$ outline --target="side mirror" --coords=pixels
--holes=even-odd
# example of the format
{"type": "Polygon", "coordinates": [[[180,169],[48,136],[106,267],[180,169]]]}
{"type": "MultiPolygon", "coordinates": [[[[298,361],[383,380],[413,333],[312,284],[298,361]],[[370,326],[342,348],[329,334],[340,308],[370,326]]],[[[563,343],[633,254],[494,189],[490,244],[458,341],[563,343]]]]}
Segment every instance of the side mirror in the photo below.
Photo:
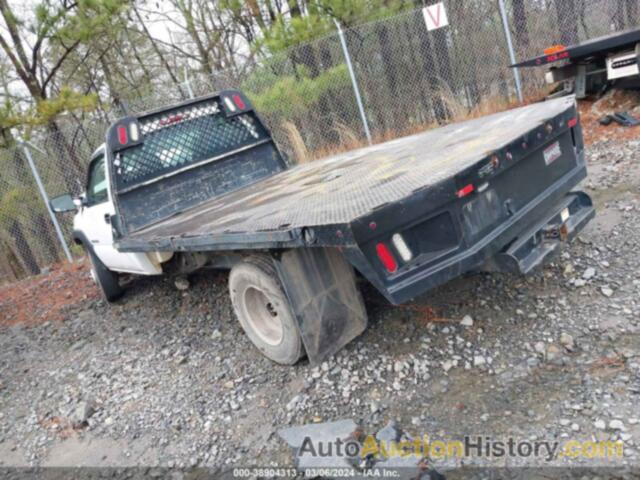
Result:
{"type": "Polygon", "coordinates": [[[74,199],[68,194],[64,194],[50,200],[50,205],[52,210],[57,213],[67,212],[72,211],[77,209],[74,199]]]}

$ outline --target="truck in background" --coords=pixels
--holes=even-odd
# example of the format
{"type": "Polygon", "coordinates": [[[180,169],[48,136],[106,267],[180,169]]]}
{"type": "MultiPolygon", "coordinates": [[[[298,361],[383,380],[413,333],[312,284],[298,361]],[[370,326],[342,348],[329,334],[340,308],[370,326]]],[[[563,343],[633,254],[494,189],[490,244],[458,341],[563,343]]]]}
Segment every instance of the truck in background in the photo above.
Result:
{"type": "Polygon", "coordinates": [[[618,88],[629,88],[636,89],[640,88],[640,29],[633,29],[596,38],[570,46],[556,45],[545,50],[543,55],[511,65],[512,68],[533,67],[547,65],[551,65],[545,75],[545,79],[548,84],[559,84],[552,97],[573,94],[580,100],[588,95],[601,93],[610,86],[614,85],[618,88]]]}

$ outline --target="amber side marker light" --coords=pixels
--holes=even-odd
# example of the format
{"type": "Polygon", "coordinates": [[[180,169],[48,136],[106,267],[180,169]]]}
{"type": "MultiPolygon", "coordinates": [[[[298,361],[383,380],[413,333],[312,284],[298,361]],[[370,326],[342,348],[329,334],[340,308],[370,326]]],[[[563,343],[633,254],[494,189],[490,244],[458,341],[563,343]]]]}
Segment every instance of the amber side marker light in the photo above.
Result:
{"type": "Polygon", "coordinates": [[[561,52],[566,50],[566,46],[559,44],[551,46],[545,49],[544,49],[543,53],[546,55],[550,55],[561,52]]]}

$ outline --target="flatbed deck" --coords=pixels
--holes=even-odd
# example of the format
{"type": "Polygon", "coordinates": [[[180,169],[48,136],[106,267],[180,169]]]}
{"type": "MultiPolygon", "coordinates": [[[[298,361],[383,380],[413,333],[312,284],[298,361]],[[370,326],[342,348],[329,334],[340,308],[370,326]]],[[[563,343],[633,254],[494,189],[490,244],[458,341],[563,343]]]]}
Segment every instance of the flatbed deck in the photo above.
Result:
{"type": "Polygon", "coordinates": [[[547,55],[543,55],[511,65],[509,67],[533,67],[557,62],[563,60],[579,61],[590,57],[597,56],[602,57],[617,50],[633,46],[640,41],[640,29],[632,29],[620,32],[617,32],[585,41],[574,45],[568,46],[563,50],[559,52],[547,55]]]}
{"type": "Polygon", "coordinates": [[[298,240],[302,228],[345,225],[386,205],[409,197],[416,191],[435,186],[474,165],[494,152],[500,150],[539,129],[531,144],[544,142],[544,124],[575,107],[574,97],[565,97],[451,125],[297,166],[184,211],[117,240],[117,248],[122,251],[183,250],[208,250],[241,248],[243,243],[255,243],[255,238],[285,244],[298,240]]]}

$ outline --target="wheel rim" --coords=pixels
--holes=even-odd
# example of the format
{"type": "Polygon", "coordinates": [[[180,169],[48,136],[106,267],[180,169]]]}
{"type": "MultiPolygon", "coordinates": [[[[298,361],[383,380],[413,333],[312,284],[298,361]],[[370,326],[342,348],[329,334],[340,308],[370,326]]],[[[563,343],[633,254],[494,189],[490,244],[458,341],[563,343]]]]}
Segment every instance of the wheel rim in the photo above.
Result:
{"type": "Polygon", "coordinates": [[[263,291],[253,287],[248,287],[244,293],[244,303],[246,307],[247,315],[247,319],[252,329],[260,339],[271,346],[275,346],[281,343],[284,334],[282,321],[276,308],[273,301],[263,291]]]}

